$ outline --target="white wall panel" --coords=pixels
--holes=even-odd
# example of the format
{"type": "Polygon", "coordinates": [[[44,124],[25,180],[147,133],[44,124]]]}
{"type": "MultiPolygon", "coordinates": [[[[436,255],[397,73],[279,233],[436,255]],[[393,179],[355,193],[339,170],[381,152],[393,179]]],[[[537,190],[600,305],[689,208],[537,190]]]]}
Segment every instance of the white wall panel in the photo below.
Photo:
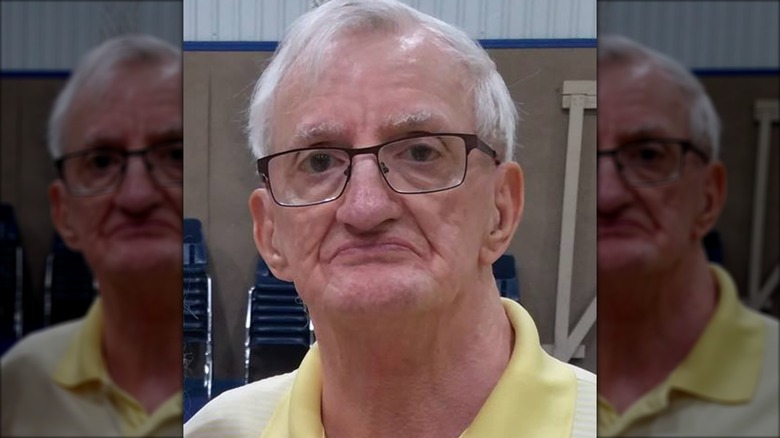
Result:
{"type": "Polygon", "coordinates": [[[617,33],[630,37],[670,55],[689,67],[699,69],[731,69],[780,68],[780,2],[772,1],[680,1],[676,2],[658,1],[611,1],[599,3],[599,32],[617,33]]]}
{"type": "Polygon", "coordinates": [[[0,5],[0,36],[2,41],[0,63],[2,70],[71,70],[81,55],[107,38],[125,33],[146,33],[158,36],[180,47],[182,31],[182,6],[180,1],[158,1],[141,2],[83,1],[3,1],[0,5]]]}
{"type": "MultiPolygon", "coordinates": [[[[569,38],[596,38],[596,0],[402,0],[417,9],[463,28],[475,39],[536,39],[569,38]]],[[[184,0],[184,41],[278,41],[287,27],[298,17],[316,3],[312,0],[184,0]]]]}

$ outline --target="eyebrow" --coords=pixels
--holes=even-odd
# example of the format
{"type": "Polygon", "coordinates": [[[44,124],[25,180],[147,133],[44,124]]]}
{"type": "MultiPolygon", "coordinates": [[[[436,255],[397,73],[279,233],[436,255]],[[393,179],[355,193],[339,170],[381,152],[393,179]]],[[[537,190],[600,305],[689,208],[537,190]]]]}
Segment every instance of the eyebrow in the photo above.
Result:
{"type": "Polygon", "coordinates": [[[346,125],[335,121],[320,121],[322,122],[308,123],[301,124],[296,128],[296,132],[290,142],[294,145],[307,144],[313,141],[322,139],[324,137],[342,137],[347,131],[346,125]]]}
{"type": "Polygon", "coordinates": [[[631,139],[638,138],[647,138],[654,137],[665,136],[666,127],[660,124],[656,123],[649,122],[638,126],[632,129],[627,131],[624,136],[631,139]]]}
{"type": "MultiPolygon", "coordinates": [[[[415,111],[389,115],[381,122],[380,131],[387,133],[405,133],[411,131],[437,131],[444,121],[428,108],[415,111]]],[[[303,123],[297,126],[296,131],[290,142],[294,146],[307,145],[328,138],[344,138],[349,131],[346,124],[332,120],[310,123],[303,123]]]]}
{"type": "Polygon", "coordinates": [[[425,109],[407,113],[399,114],[388,116],[384,121],[382,126],[390,128],[394,130],[410,130],[428,126],[436,119],[432,111],[425,109]]]}
{"type": "MultiPolygon", "coordinates": [[[[122,145],[125,140],[124,136],[111,132],[94,131],[88,134],[83,143],[86,149],[93,149],[107,147],[118,147],[122,145]]],[[[146,138],[151,140],[151,145],[170,142],[181,138],[183,134],[183,130],[181,124],[177,124],[166,127],[160,130],[148,132],[146,138]]]]}

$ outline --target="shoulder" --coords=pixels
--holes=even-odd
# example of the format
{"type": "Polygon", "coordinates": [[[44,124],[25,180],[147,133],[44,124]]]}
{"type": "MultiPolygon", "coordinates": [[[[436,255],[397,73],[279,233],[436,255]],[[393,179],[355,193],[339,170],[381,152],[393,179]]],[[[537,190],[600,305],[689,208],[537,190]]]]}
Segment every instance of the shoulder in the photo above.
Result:
{"type": "Polygon", "coordinates": [[[56,326],[35,332],[22,339],[9,350],[2,358],[2,371],[3,381],[13,379],[16,373],[28,373],[43,369],[52,371],[72,339],[76,336],[84,320],[78,320],[60,324],[56,326]]]}
{"type": "Polygon", "coordinates": [[[275,376],[255,382],[224,392],[209,402],[190,419],[184,426],[184,435],[191,438],[216,436],[225,437],[255,437],[260,435],[282,400],[289,392],[295,378],[296,371],[289,373],[275,376]]]}
{"type": "Polygon", "coordinates": [[[767,386],[766,384],[772,382],[768,386],[774,389],[776,398],[777,392],[780,392],[780,388],[777,383],[780,379],[778,369],[780,366],[780,324],[777,319],[762,314],[761,316],[766,327],[766,336],[764,344],[764,364],[762,370],[762,376],[761,378],[763,386],[767,386]]]}
{"type": "Polygon", "coordinates": [[[565,365],[569,367],[574,374],[577,383],[574,415],[572,433],[572,437],[592,437],[596,436],[597,413],[597,379],[595,374],[582,368],[566,363],[565,365]]]}
{"type": "MultiPolygon", "coordinates": [[[[0,360],[0,398],[3,411],[0,435],[14,435],[35,423],[25,422],[28,418],[37,418],[36,413],[40,413],[41,403],[48,403],[55,387],[53,376],[55,369],[60,362],[65,350],[81,326],[81,320],[62,324],[28,335],[13,346],[0,360]]],[[[20,435],[34,435],[29,433],[20,433],[20,435]]]]}

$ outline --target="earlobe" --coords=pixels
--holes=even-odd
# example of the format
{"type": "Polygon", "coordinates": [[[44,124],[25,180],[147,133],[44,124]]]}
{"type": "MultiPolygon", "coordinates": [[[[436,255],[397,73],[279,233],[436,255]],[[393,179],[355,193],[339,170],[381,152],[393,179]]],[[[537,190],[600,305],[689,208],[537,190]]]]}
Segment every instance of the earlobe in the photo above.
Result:
{"type": "Polygon", "coordinates": [[[497,178],[494,195],[495,205],[494,216],[491,220],[491,227],[480,255],[483,261],[491,263],[503,254],[509,245],[522,216],[524,201],[524,182],[522,169],[516,162],[502,163],[499,171],[503,173],[497,178]]]}
{"type": "Polygon", "coordinates": [[[272,201],[269,196],[266,190],[261,188],[253,191],[249,199],[249,206],[253,221],[253,234],[257,249],[260,255],[276,277],[283,280],[290,281],[289,270],[289,264],[283,252],[278,248],[274,239],[275,224],[275,219],[270,209],[272,201]]]}
{"type": "Polygon", "coordinates": [[[713,228],[719,217],[725,202],[727,189],[726,186],[726,170],[722,163],[718,162],[710,163],[707,172],[700,213],[697,219],[694,231],[696,240],[701,239],[707,232],[713,228]]]}
{"type": "Polygon", "coordinates": [[[50,204],[50,213],[52,222],[57,232],[68,247],[75,251],[80,251],[78,235],[71,223],[71,219],[66,190],[62,182],[58,180],[52,183],[49,187],[48,193],[50,204]]]}

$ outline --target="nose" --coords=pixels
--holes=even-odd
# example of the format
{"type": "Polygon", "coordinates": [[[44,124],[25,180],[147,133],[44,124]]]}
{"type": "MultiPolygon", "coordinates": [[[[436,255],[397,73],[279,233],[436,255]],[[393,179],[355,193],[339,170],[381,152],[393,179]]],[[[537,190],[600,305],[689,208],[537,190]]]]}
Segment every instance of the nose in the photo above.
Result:
{"type": "Polygon", "coordinates": [[[336,220],[357,232],[367,232],[374,231],[400,217],[401,207],[397,199],[398,195],[389,187],[381,174],[375,158],[371,156],[358,156],[353,158],[350,177],[336,214],[336,220]]]}
{"type": "Polygon", "coordinates": [[[616,162],[612,156],[604,156],[598,158],[597,169],[597,210],[599,215],[608,215],[618,211],[631,201],[632,194],[630,189],[625,182],[621,175],[616,162]]]}
{"type": "Polygon", "coordinates": [[[128,157],[128,158],[121,183],[116,192],[115,201],[116,205],[121,209],[132,215],[139,215],[144,214],[160,203],[162,199],[161,189],[154,179],[144,160],[139,156],[128,157]]]}

